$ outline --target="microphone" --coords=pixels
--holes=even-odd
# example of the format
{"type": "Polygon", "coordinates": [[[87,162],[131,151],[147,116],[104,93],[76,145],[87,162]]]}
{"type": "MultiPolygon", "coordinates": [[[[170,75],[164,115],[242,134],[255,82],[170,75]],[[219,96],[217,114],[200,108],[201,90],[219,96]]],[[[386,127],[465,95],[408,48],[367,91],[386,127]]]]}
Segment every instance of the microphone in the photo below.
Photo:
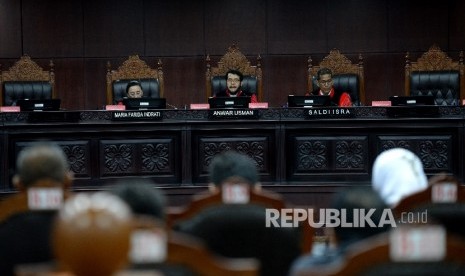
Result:
{"type": "Polygon", "coordinates": [[[168,103],[166,103],[167,106],[173,109],[177,110],[178,108],[175,106],[168,103]]]}

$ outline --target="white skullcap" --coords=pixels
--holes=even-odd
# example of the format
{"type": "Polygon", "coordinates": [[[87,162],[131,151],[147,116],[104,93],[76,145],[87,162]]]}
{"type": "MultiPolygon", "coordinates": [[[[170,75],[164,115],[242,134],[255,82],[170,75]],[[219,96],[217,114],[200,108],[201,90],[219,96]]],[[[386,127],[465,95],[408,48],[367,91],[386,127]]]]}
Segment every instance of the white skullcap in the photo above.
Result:
{"type": "Polygon", "coordinates": [[[401,199],[407,196],[423,190],[428,186],[428,181],[423,169],[423,166],[421,161],[415,154],[408,150],[401,148],[394,148],[381,153],[376,159],[373,166],[372,179],[372,184],[375,191],[377,191],[386,204],[392,207],[398,204],[401,199]]]}

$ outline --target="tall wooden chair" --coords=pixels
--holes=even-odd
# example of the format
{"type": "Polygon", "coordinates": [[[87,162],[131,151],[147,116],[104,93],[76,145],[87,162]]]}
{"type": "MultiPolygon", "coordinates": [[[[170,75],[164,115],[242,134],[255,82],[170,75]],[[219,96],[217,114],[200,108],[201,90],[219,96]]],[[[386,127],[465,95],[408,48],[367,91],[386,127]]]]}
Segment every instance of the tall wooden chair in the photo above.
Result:
{"type": "Polygon", "coordinates": [[[314,234],[314,230],[306,221],[294,228],[266,226],[266,209],[270,208],[281,211],[287,206],[280,195],[263,190],[257,186],[236,182],[238,183],[224,183],[212,191],[198,196],[187,206],[175,212],[171,209],[168,215],[169,225],[174,229],[203,239],[210,250],[227,257],[258,258],[262,264],[261,275],[267,275],[272,269],[276,273],[283,273],[289,269],[290,262],[303,252],[308,253],[311,249],[314,234]]]}
{"type": "Polygon", "coordinates": [[[365,102],[365,79],[364,74],[363,59],[361,54],[359,54],[358,63],[352,63],[345,55],[341,54],[339,50],[334,49],[317,65],[313,67],[311,57],[309,57],[307,61],[308,65],[308,77],[307,81],[308,85],[308,92],[310,93],[318,88],[317,73],[320,68],[330,68],[333,74],[333,86],[341,90],[349,93],[354,104],[355,105],[363,105],[365,102]]]}
{"type": "Polygon", "coordinates": [[[162,67],[162,63],[159,58],[156,69],[149,67],[146,62],[140,59],[138,55],[131,55],[122,64],[118,69],[112,71],[110,62],[107,62],[107,77],[106,75],[107,82],[106,91],[107,105],[115,104],[121,101],[126,95],[126,85],[132,80],[136,80],[140,82],[142,87],[144,97],[159,98],[164,98],[164,75],[162,67]]]}
{"type": "Polygon", "coordinates": [[[402,226],[394,228],[390,231],[352,245],[347,251],[344,258],[340,261],[324,266],[318,266],[300,270],[291,276],[351,276],[355,275],[378,276],[439,275],[462,275],[465,268],[465,242],[459,237],[447,233],[438,225],[418,225],[416,226],[402,226]]]}
{"type": "Polygon", "coordinates": [[[262,77],[261,58],[258,54],[256,65],[251,65],[250,61],[245,56],[236,45],[231,45],[218,62],[216,66],[211,67],[211,60],[209,55],[207,55],[206,62],[206,100],[211,97],[217,94],[218,92],[226,90],[226,81],[224,77],[228,70],[234,69],[240,71],[244,77],[241,87],[244,92],[246,92],[257,95],[257,99],[261,102],[263,98],[263,86],[262,77]]]}
{"type": "Polygon", "coordinates": [[[159,271],[163,275],[178,275],[191,274],[209,276],[224,275],[251,276],[258,275],[259,262],[254,259],[241,259],[227,258],[211,253],[202,242],[194,237],[166,229],[163,223],[151,217],[143,216],[138,216],[134,218],[134,228],[131,235],[131,249],[129,254],[131,264],[127,271],[159,271]]]}
{"type": "Polygon", "coordinates": [[[50,70],[48,71],[44,70],[34,61],[27,55],[24,55],[11,67],[6,71],[0,71],[0,104],[8,106],[15,105],[16,101],[20,99],[49,99],[56,98],[54,64],[52,60],[50,60],[50,70]]]}
{"type": "Polygon", "coordinates": [[[429,179],[429,187],[425,190],[411,195],[401,200],[398,205],[394,208],[394,215],[399,218],[405,220],[408,213],[413,217],[417,217],[424,220],[433,220],[443,225],[451,233],[465,237],[465,189],[454,176],[443,174],[439,174],[429,179]]]}
{"type": "Polygon", "coordinates": [[[410,96],[415,96],[430,95],[434,96],[436,105],[460,105],[461,101],[465,98],[465,81],[464,56],[461,50],[458,61],[454,61],[436,45],[432,45],[426,53],[424,53],[415,61],[410,61],[410,54],[406,52],[405,77],[405,95],[410,96]]]}

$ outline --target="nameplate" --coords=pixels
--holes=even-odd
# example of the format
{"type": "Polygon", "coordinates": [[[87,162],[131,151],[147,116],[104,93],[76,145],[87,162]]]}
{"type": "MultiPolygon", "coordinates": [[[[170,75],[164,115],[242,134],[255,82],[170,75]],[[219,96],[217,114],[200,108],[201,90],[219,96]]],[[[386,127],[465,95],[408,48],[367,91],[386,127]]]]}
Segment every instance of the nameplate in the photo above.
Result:
{"type": "Polygon", "coordinates": [[[209,114],[208,115],[209,119],[258,119],[259,115],[258,110],[254,109],[255,110],[249,109],[219,109],[217,110],[209,110],[209,114]]]}
{"type": "Polygon", "coordinates": [[[20,107],[18,106],[1,106],[0,108],[0,112],[20,112],[20,107]]]}
{"type": "Polygon", "coordinates": [[[372,101],[372,106],[391,106],[391,101],[372,101]]]}
{"type": "Polygon", "coordinates": [[[326,108],[313,108],[305,109],[304,112],[304,118],[307,119],[311,119],[332,118],[350,118],[355,117],[354,111],[350,108],[334,107],[328,107],[326,108]]]}
{"type": "Polygon", "coordinates": [[[190,103],[190,109],[194,110],[205,109],[209,109],[210,107],[210,105],[208,104],[196,104],[192,103],[191,105],[190,103]]]}
{"type": "Polygon", "coordinates": [[[120,112],[113,112],[112,115],[112,120],[116,121],[123,120],[130,120],[128,121],[135,120],[161,120],[163,119],[163,115],[162,111],[122,111],[120,112]]]}
{"type": "Polygon", "coordinates": [[[126,106],[124,105],[106,105],[105,108],[105,110],[112,111],[121,111],[126,110],[126,106]]]}
{"type": "Polygon", "coordinates": [[[269,107],[268,102],[258,102],[256,103],[249,103],[249,108],[263,108],[265,109],[269,107]]]}

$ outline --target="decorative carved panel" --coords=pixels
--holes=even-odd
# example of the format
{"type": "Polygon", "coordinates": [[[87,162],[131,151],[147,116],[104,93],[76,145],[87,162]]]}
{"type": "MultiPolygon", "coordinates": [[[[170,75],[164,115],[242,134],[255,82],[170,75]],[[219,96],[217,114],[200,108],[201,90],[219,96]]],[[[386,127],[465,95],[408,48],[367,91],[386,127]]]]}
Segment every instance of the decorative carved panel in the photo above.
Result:
{"type": "MultiPolygon", "coordinates": [[[[159,70],[153,69],[148,66],[146,62],[140,59],[138,55],[133,55],[128,57],[117,70],[114,70],[108,73],[111,73],[110,82],[115,80],[126,79],[152,78],[160,78],[159,73],[161,72],[162,64],[160,59],[158,63],[159,70]]],[[[110,67],[108,67],[109,72],[110,71],[110,67]]]]}
{"type": "Polygon", "coordinates": [[[344,137],[320,137],[296,136],[287,142],[292,146],[288,151],[291,155],[294,154],[293,164],[289,164],[289,168],[294,168],[296,173],[308,173],[318,171],[326,171],[331,170],[344,172],[357,171],[366,171],[367,167],[367,138],[358,136],[344,137]]]}
{"type": "Polygon", "coordinates": [[[435,172],[438,171],[453,171],[452,164],[452,136],[432,136],[428,137],[422,136],[379,136],[379,147],[382,151],[393,148],[398,147],[404,148],[416,153],[422,161],[425,171],[435,172]]]}
{"type": "Polygon", "coordinates": [[[2,82],[9,81],[48,81],[54,84],[53,71],[53,63],[51,60],[50,63],[51,71],[46,71],[41,68],[37,63],[32,60],[29,56],[25,55],[20,58],[9,70],[1,72],[1,76],[2,82]]]}
{"type": "MultiPolygon", "coordinates": [[[[415,62],[410,62],[409,57],[409,52],[406,56],[407,61],[407,65],[410,65],[412,71],[427,71],[450,70],[460,70],[459,62],[455,62],[444,52],[436,45],[432,45],[428,51],[422,54],[420,58],[415,62]]],[[[463,63],[463,52],[461,62],[463,63]]]]}
{"type": "Polygon", "coordinates": [[[175,162],[176,158],[174,150],[174,140],[170,139],[137,139],[133,140],[100,140],[101,172],[101,176],[118,176],[123,175],[127,176],[134,175],[168,175],[173,176],[175,173],[175,162]]]}
{"type": "MultiPolygon", "coordinates": [[[[69,163],[70,169],[74,174],[74,178],[89,178],[91,175],[91,171],[90,166],[91,162],[90,151],[90,142],[86,140],[85,141],[81,140],[68,141],[56,140],[50,141],[60,146],[66,155],[69,163]]],[[[18,142],[15,144],[15,148],[16,156],[23,148],[31,146],[38,141],[31,141],[29,142],[18,142]]]]}

